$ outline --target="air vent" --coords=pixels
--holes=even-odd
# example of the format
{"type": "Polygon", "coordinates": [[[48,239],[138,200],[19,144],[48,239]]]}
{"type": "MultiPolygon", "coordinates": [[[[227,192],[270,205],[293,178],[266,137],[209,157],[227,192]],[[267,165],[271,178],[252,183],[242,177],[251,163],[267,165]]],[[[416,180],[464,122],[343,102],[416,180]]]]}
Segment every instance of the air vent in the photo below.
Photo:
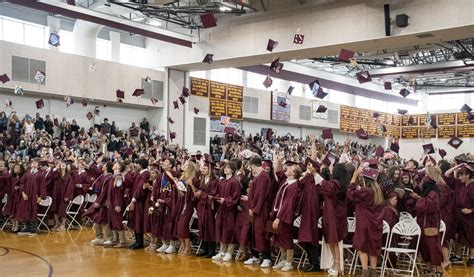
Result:
{"type": "MultiPolygon", "coordinates": [[[[33,78],[38,70],[46,73],[46,62],[44,61],[31,59],[23,57],[16,56],[12,56],[11,64],[12,72],[12,81],[37,84],[37,81],[33,78]]],[[[47,76],[42,84],[45,85],[47,80],[47,76]]]]}
{"type": "Polygon", "coordinates": [[[429,33],[424,33],[426,34],[422,34],[416,35],[417,38],[421,39],[433,37],[435,36],[429,33]]]}

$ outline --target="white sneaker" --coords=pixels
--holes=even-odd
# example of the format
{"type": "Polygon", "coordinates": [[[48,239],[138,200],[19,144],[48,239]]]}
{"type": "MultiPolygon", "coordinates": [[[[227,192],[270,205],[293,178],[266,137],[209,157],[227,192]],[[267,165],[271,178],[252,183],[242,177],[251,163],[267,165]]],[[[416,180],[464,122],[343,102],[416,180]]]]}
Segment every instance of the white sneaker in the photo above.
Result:
{"type": "Polygon", "coordinates": [[[168,244],[163,244],[160,248],[156,249],[156,252],[160,253],[164,253],[169,246],[168,244]]]}
{"type": "Polygon", "coordinates": [[[101,245],[105,242],[103,241],[105,240],[101,239],[96,238],[96,239],[91,240],[91,244],[96,245],[101,245]]]}
{"type": "Polygon", "coordinates": [[[249,265],[256,264],[260,263],[260,260],[259,259],[255,257],[252,257],[250,258],[244,262],[244,265],[249,265]]]}
{"type": "Polygon", "coordinates": [[[264,259],[260,266],[262,268],[267,268],[271,266],[271,260],[267,259],[264,259]]]}
{"type": "Polygon", "coordinates": [[[293,267],[292,263],[285,262],[285,264],[281,269],[281,271],[286,272],[290,271],[294,268],[293,267]]]}
{"type": "Polygon", "coordinates": [[[220,253],[218,253],[212,257],[212,260],[222,260],[223,256],[224,258],[224,253],[218,252],[220,253]]]}
{"type": "Polygon", "coordinates": [[[223,258],[222,261],[225,262],[230,262],[232,259],[232,254],[230,253],[226,253],[223,258]]]}
{"type": "Polygon", "coordinates": [[[165,251],[166,254],[171,254],[176,252],[176,248],[172,245],[169,245],[169,246],[165,251]]]}
{"type": "Polygon", "coordinates": [[[116,243],[112,242],[114,241],[108,240],[104,242],[103,245],[108,246],[114,245],[116,243]]]}
{"type": "Polygon", "coordinates": [[[275,269],[280,269],[284,267],[286,263],[285,261],[280,261],[279,263],[274,265],[272,268],[275,269]]]}

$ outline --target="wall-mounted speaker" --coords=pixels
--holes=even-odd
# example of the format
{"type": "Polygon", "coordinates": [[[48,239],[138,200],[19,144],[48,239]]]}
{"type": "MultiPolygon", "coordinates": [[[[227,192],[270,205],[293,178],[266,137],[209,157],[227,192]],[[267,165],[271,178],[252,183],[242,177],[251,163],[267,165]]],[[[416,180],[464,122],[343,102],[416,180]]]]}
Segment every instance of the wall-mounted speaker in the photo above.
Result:
{"type": "Polygon", "coordinates": [[[385,28],[385,32],[386,36],[391,36],[391,27],[390,10],[390,5],[388,4],[384,4],[384,10],[385,28]]]}
{"type": "Polygon", "coordinates": [[[405,14],[398,14],[400,15],[396,15],[396,26],[399,27],[407,27],[408,25],[408,20],[409,16],[405,14]]]}

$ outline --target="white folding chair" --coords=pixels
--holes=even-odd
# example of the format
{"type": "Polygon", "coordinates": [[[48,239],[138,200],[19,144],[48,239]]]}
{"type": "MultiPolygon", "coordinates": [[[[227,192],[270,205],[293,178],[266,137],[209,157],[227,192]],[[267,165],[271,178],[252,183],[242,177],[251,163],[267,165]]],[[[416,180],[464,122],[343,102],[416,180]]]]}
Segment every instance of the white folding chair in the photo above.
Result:
{"type": "Polygon", "coordinates": [[[415,220],[411,214],[407,212],[400,212],[399,221],[411,220],[415,220]]]}
{"type": "MultiPolygon", "coordinates": [[[[301,255],[298,261],[298,265],[297,268],[300,268],[305,265],[307,257],[307,253],[303,246],[300,245],[297,239],[293,239],[293,244],[301,251],[301,255]]],[[[294,220],[293,225],[294,227],[299,228],[300,228],[301,221],[301,217],[300,216],[294,220]]],[[[297,260],[296,258],[295,261],[297,260]]]]}
{"type": "Polygon", "coordinates": [[[418,224],[413,220],[406,220],[396,223],[392,230],[391,230],[389,242],[388,246],[385,251],[384,260],[382,264],[382,269],[381,276],[383,277],[387,268],[387,261],[390,253],[397,253],[400,255],[407,255],[410,261],[407,269],[391,268],[393,270],[397,270],[397,273],[405,272],[410,274],[410,276],[413,276],[416,265],[416,260],[421,234],[421,230],[418,224]],[[400,236],[400,237],[411,241],[416,236],[416,240],[415,249],[406,248],[394,247],[392,242],[394,238],[394,235],[400,236]]]}
{"type": "Polygon", "coordinates": [[[439,234],[440,233],[442,233],[441,240],[441,244],[442,246],[444,241],[446,230],[446,225],[444,221],[442,220],[440,220],[439,234]]]}
{"type": "Polygon", "coordinates": [[[197,244],[192,244],[192,248],[196,248],[196,253],[199,252],[200,248],[202,244],[202,240],[200,240],[199,233],[199,229],[197,228],[192,228],[194,223],[197,220],[199,220],[197,215],[197,211],[195,208],[193,214],[189,223],[189,229],[191,234],[194,234],[199,241],[200,242],[196,245],[197,244]]]}
{"type": "Polygon", "coordinates": [[[68,223],[67,231],[68,230],[72,227],[75,222],[79,227],[82,231],[82,227],[80,223],[77,219],[78,216],[80,212],[81,208],[84,203],[84,199],[85,199],[83,195],[77,195],[69,204],[66,211],[67,218],[66,222],[68,223]],[[72,208],[76,207],[75,208],[75,209],[72,208]]]}
{"type": "Polygon", "coordinates": [[[39,231],[41,226],[43,226],[48,230],[46,231],[50,232],[50,230],[46,223],[48,213],[50,208],[52,204],[52,198],[49,196],[46,197],[46,198],[40,201],[38,205],[45,208],[44,212],[40,213],[37,214],[38,218],[38,222],[37,230],[39,231]]]}
{"type": "MultiPolygon", "coordinates": [[[[86,194],[84,202],[84,211],[87,212],[87,209],[91,207],[95,202],[97,198],[97,194],[91,194],[93,195],[86,194]]],[[[85,220],[84,224],[85,226],[91,224],[89,225],[93,225],[93,219],[88,216],[84,216],[85,220]]]]}
{"type": "MultiPolygon", "coordinates": [[[[354,265],[354,263],[356,256],[356,252],[353,248],[352,244],[349,244],[343,243],[343,251],[346,250],[351,256],[351,260],[349,266],[349,272],[351,272],[354,265]]],[[[354,217],[348,217],[347,220],[348,228],[348,232],[349,234],[353,234],[355,233],[356,223],[356,218],[354,217]]]]}

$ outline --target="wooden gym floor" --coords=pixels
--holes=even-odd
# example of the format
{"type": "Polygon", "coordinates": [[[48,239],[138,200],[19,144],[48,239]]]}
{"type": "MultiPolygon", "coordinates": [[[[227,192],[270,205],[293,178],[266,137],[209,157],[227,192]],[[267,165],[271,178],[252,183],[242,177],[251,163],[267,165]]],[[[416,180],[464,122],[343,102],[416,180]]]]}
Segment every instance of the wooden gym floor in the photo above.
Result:
{"type": "MultiPolygon", "coordinates": [[[[214,262],[210,259],[172,255],[157,254],[142,250],[114,249],[105,249],[101,247],[93,246],[88,242],[95,236],[90,228],[85,230],[60,233],[40,234],[34,237],[22,236],[5,232],[0,232],[0,276],[4,277],[17,276],[78,276],[82,277],[107,276],[207,276],[260,276],[264,275],[281,276],[330,276],[324,273],[306,273],[295,270],[291,272],[285,273],[268,269],[261,269],[257,266],[245,266],[241,263],[234,262],[228,263],[214,262]]],[[[474,276],[474,268],[468,268],[464,266],[456,266],[448,269],[445,276],[449,277],[474,276]]]]}

